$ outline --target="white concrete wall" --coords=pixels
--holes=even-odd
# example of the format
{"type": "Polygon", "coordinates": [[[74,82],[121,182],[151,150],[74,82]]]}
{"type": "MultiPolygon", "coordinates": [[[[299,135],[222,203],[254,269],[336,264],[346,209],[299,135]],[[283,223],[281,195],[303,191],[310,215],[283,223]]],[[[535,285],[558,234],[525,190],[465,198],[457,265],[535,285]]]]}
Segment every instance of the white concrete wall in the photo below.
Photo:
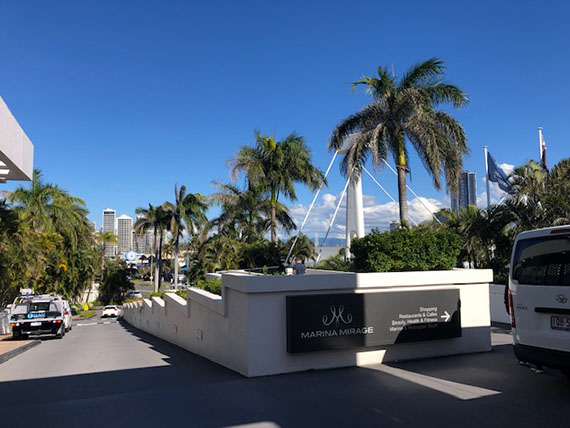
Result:
{"type": "Polygon", "coordinates": [[[223,296],[217,296],[198,289],[189,289],[187,302],[173,294],[167,294],[164,300],[158,298],[124,305],[124,319],[133,326],[250,377],[306,370],[371,364],[397,360],[486,351],[491,350],[490,327],[489,283],[492,279],[492,270],[455,270],[454,271],[362,274],[314,271],[304,276],[266,276],[231,273],[223,274],[223,296]],[[389,293],[395,291],[437,290],[440,289],[460,289],[462,337],[442,340],[400,344],[369,350],[323,351],[289,355],[286,350],[286,296],[333,293],[389,293]]]}
{"type": "Polygon", "coordinates": [[[491,321],[496,322],[510,324],[510,317],[506,311],[504,301],[504,297],[505,285],[499,284],[490,284],[490,303],[491,321]]]}

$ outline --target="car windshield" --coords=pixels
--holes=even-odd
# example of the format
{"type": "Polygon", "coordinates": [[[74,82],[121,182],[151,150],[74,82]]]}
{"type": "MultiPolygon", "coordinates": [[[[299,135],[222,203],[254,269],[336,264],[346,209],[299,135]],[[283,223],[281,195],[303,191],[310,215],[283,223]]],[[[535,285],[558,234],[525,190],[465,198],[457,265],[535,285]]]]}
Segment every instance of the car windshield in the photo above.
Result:
{"type": "Polygon", "coordinates": [[[116,306],[107,306],[106,305],[105,310],[109,309],[112,310],[117,309],[116,306]]]}
{"type": "Polygon", "coordinates": [[[546,237],[526,239],[518,242],[515,252],[513,263],[513,273],[512,278],[522,284],[533,285],[547,285],[570,286],[570,237],[566,236],[558,237],[546,237]]]}

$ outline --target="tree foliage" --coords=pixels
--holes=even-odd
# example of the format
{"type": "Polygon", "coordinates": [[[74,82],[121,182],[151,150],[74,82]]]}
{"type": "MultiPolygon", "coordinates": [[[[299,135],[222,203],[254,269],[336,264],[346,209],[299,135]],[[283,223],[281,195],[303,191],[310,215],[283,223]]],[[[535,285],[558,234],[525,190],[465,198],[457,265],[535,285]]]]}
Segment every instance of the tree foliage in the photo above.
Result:
{"type": "Polygon", "coordinates": [[[29,186],[20,186],[4,200],[0,201],[0,306],[9,303],[18,293],[20,288],[31,288],[40,293],[55,292],[69,299],[76,299],[89,287],[100,272],[100,252],[94,237],[94,231],[90,225],[86,216],[88,212],[83,201],[55,185],[44,182],[40,171],[35,170],[32,181],[29,186]]]}
{"type": "Polygon", "coordinates": [[[438,189],[442,187],[442,179],[444,175],[448,189],[455,190],[462,170],[462,156],[468,152],[466,135],[458,120],[444,110],[437,110],[438,106],[447,104],[457,108],[468,103],[467,94],[457,87],[444,80],[445,64],[437,58],[432,58],[413,66],[397,81],[385,67],[378,67],[377,76],[365,77],[354,83],[352,87],[365,86],[365,92],[372,97],[372,102],[359,111],[340,122],[332,132],[329,141],[329,150],[341,150],[350,136],[348,149],[343,160],[342,169],[346,175],[354,174],[359,177],[362,166],[371,155],[375,168],[391,154],[397,166],[400,213],[400,221],[402,225],[408,225],[408,215],[406,185],[406,174],[409,170],[408,154],[410,145],[414,148],[428,172],[432,175],[434,186],[438,189]]]}

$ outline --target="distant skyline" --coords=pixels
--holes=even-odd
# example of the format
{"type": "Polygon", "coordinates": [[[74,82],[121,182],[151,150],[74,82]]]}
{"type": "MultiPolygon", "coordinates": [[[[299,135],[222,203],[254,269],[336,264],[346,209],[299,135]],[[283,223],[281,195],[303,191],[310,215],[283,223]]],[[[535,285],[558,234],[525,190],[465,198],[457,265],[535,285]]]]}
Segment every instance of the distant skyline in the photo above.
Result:
{"type": "MultiPolygon", "coordinates": [[[[537,127],[543,126],[550,165],[570,155],[566,139],[570,132],[567,102],[570,90],[563,80],[570,63],[568,52],[570,6],[565,2],[423,2],[322,2],[217,1],[207,2],[126,0],[115,2],[65,1],[0,2],[1,95],[35,145],[35,166],[43,171],[45,179],[84,199],[97,228],[101,227],[101,210],[110,207],[133,218],[136,207],[173,200],[174,183],[185,184],[190,192],[213,193],[212,180],[229,181],[227,162],[243,144],[253,144],[254,129],[282,138],[294,130],[305,137],[318,167],[325,170],[332,156],[327,149],[328,134],[341,119],[355,112],[370,101],[362,92],[350,92],[350,82],[374,73],[378,65],[393,67],[398,76],[412,64],[437,55],[447,63],[447,78],[470,94],[471,105],[455,113],[466,129],[471,153],[465,160],[464,169],[477,172],[477,203],[486,205],[483,148],[486,144],[496,161],[507,169],[539,156],[537,127]]],[[[387,228],[396,215],[396,206],[364,176],[366,226],[387,228]]],[[[308,224],[307,235],[323,234],[343,184],[337,164],[308,224]]],[[[417,155],[411,153],[411,187],[435,209],[449,205],[449,194],[435,190],[417,155]]],[[[312,193],[300,185],[298,202],[286,201],[299,223],[312,198],[312,193]]],[[[395,198],[397,194],[395,177],[386,168],[375,175],[395,198]]],[[[410,195],[410,214],[422,219],[430,214],[410,195]]],[[[342,234],[342,213],[332,234],[342,234]]],[[[501,192],[492,184],[492,200],[500,200],[501,192]]],[[[13,190],[19,183],[1,185],[0,190],[13,190]]]]}

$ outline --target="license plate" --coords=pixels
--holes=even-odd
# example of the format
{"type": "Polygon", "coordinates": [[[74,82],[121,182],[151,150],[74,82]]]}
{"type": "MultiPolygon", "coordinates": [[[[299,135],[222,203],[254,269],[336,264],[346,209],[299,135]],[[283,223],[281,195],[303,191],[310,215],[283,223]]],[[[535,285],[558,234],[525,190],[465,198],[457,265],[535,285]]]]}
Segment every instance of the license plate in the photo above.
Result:
{"type": "Polygon", "coordinates": [[[41,326],[43,324],[40,322],[32,322],[29,324],[33,327],[37,326],[41,326]]]}
{"type": "Polygon", "coordinates": [[[570,331],[570,317],[556,316],[551,316],[551,329],[558,330],[566,331],[570,331]]]}

